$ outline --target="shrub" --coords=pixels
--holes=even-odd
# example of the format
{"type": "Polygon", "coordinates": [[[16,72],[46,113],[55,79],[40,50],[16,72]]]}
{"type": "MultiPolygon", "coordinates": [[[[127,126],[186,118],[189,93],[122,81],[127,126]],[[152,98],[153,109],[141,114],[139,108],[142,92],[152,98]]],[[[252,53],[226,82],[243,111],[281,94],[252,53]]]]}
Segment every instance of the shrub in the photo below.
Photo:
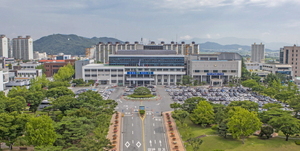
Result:
{"type": "Polygon", "coordinates": [[[140,115],[144,115],[145,114],[145,110],[139,110],[140,115]]]}
{"type": "Polygon", "coordinates": [[[132,95],[128,95],[128,97],[135,98],[148,98],[155,97],[151,94],[143,95],[139,95],[133,94],[132,95]]]}
{"type": "Polygon", "coordinates": [[[296,141],[295,142],[296,145],[300,145],[300,140],[298,140],[296,141]]]}
{"type": "Polygon", "coordinates": [[[216,124],[212,126],[211,129],[214,130],[218,130],[219,126],[219,125],[216,124]]]}
{"type": "Polygon", "coordinates": [[[147,95],[151,94],[151,92],[148,88],[144,87],[139,87],[134,90],[134,95],[147,95]]]}

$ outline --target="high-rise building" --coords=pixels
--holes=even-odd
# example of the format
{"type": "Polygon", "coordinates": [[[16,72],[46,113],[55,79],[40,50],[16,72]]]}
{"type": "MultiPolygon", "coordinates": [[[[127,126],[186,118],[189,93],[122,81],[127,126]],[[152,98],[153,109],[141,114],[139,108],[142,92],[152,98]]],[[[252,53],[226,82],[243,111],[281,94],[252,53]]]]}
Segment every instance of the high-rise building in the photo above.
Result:
{"type": "Polygon", "coordinates": [[[251,45],[251,61],[253,62],[264,63],[265,55],[265,51],[264,46],[261,42],[261,44],[257,44],[255,43],[251,45]]]}
{"type": "Polygon", "coordinates": [[[24,39],[22,36],[18,36],[18,38],[13,38],[13,48],[12,46],[13,52],[13,56],[15,59],[28,60],[32,60],[33,58],[33,40],[30,36],[26,36],[24,39]]]}
{"type": "Polygon", "coordinates": [[[8,38],[4,35],[0,35],[0,56],[3,57],[9,57],[9,38],[8,38]]]}
{"type": "Polygon", "coordinates": [[[110,42],[106,43],[99,42],[96,46],[95,54],[96,60],[104,63],[108,63],[109,61],[109,55],[114,54],[118,54],[118,50],[175,50],[177,55],[186,55],[199,54],[199,45],[194,42],[190,44],[185,44],[185,42],[182,42],[179,44],[172,41],[170,44],[166,44],[162,41],[160,44],[156,44],[153,41],[146,45],[142,44],[141,44],[136,41],[132,45],[128,42],[122,43],[117,42],[114,44],[110,42]]]}
{"type": "Polygon", "coordinates": [[[295,46],[284,46],[284,47],[280,49],[280,63],[285,64],[289,64],[293,66],[293,74],[291,74],[295,77],[299,77],[300,75],[300,66],[299,68],[300,62],[300,46],[299,46],[293,45],[295,46]],[[299,61],[299,66],[298,64],[299,61]]]}

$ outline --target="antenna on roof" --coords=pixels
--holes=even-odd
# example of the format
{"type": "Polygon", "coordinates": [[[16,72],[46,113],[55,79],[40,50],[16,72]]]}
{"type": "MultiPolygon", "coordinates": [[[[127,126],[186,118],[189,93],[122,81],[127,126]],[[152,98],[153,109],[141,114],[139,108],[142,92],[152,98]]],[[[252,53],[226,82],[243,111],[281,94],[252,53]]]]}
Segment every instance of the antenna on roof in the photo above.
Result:
{"type": "Polygon", "coordinates": [[[143,38],[141,37],[140,45],[141,44],[143,44],[143,38]]]}

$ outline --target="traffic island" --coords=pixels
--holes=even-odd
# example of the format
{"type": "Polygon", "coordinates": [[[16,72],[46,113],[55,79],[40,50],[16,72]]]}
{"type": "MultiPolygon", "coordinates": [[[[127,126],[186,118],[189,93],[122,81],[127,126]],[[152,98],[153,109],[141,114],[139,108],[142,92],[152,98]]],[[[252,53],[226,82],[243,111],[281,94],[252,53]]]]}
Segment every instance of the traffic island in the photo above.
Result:
{"type": "Polygon", "coordinates": [[[171,151],[185,151],[185,147],[184,146],[175,122],[171,115],[171,111],[167,112],[165,112],[161,115],[163,115],[165,130],[166,128],[166,134],[168,141],[168,145],[171,151]]]}
{"type": "Polygon", "coordinates": [[[111,119],[111,125],[110,125],[107,137],[110,141],[112,144],[113,148],[108,151],[120,151],[121,132],[121,117],[122,119],[121,113],[117,112],[114,114],[113,115],[111,119]]]}

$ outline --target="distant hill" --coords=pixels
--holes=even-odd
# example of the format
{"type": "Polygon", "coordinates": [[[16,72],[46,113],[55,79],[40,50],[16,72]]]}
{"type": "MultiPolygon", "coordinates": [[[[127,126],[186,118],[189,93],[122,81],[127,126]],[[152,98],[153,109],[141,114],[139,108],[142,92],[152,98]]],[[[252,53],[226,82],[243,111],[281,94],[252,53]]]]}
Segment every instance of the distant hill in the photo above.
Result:
{"type": "Polygon", "coordinates": [[[91,38],[87,38],[79,36],[72,34],[68,35],[60,34],[52,34],[54,35],[45,36],[35,41],[33,47],[34,51],[45,52],[48,54],[56,54],[61,53],[75,55],[84,55],[85,53],[85,48],[88,48],[100,42],[105,42],[103,43],[112,42],[123,42],[119,40],[114,38],[102,37],[99,38],[95,37],[91,38]]]}

